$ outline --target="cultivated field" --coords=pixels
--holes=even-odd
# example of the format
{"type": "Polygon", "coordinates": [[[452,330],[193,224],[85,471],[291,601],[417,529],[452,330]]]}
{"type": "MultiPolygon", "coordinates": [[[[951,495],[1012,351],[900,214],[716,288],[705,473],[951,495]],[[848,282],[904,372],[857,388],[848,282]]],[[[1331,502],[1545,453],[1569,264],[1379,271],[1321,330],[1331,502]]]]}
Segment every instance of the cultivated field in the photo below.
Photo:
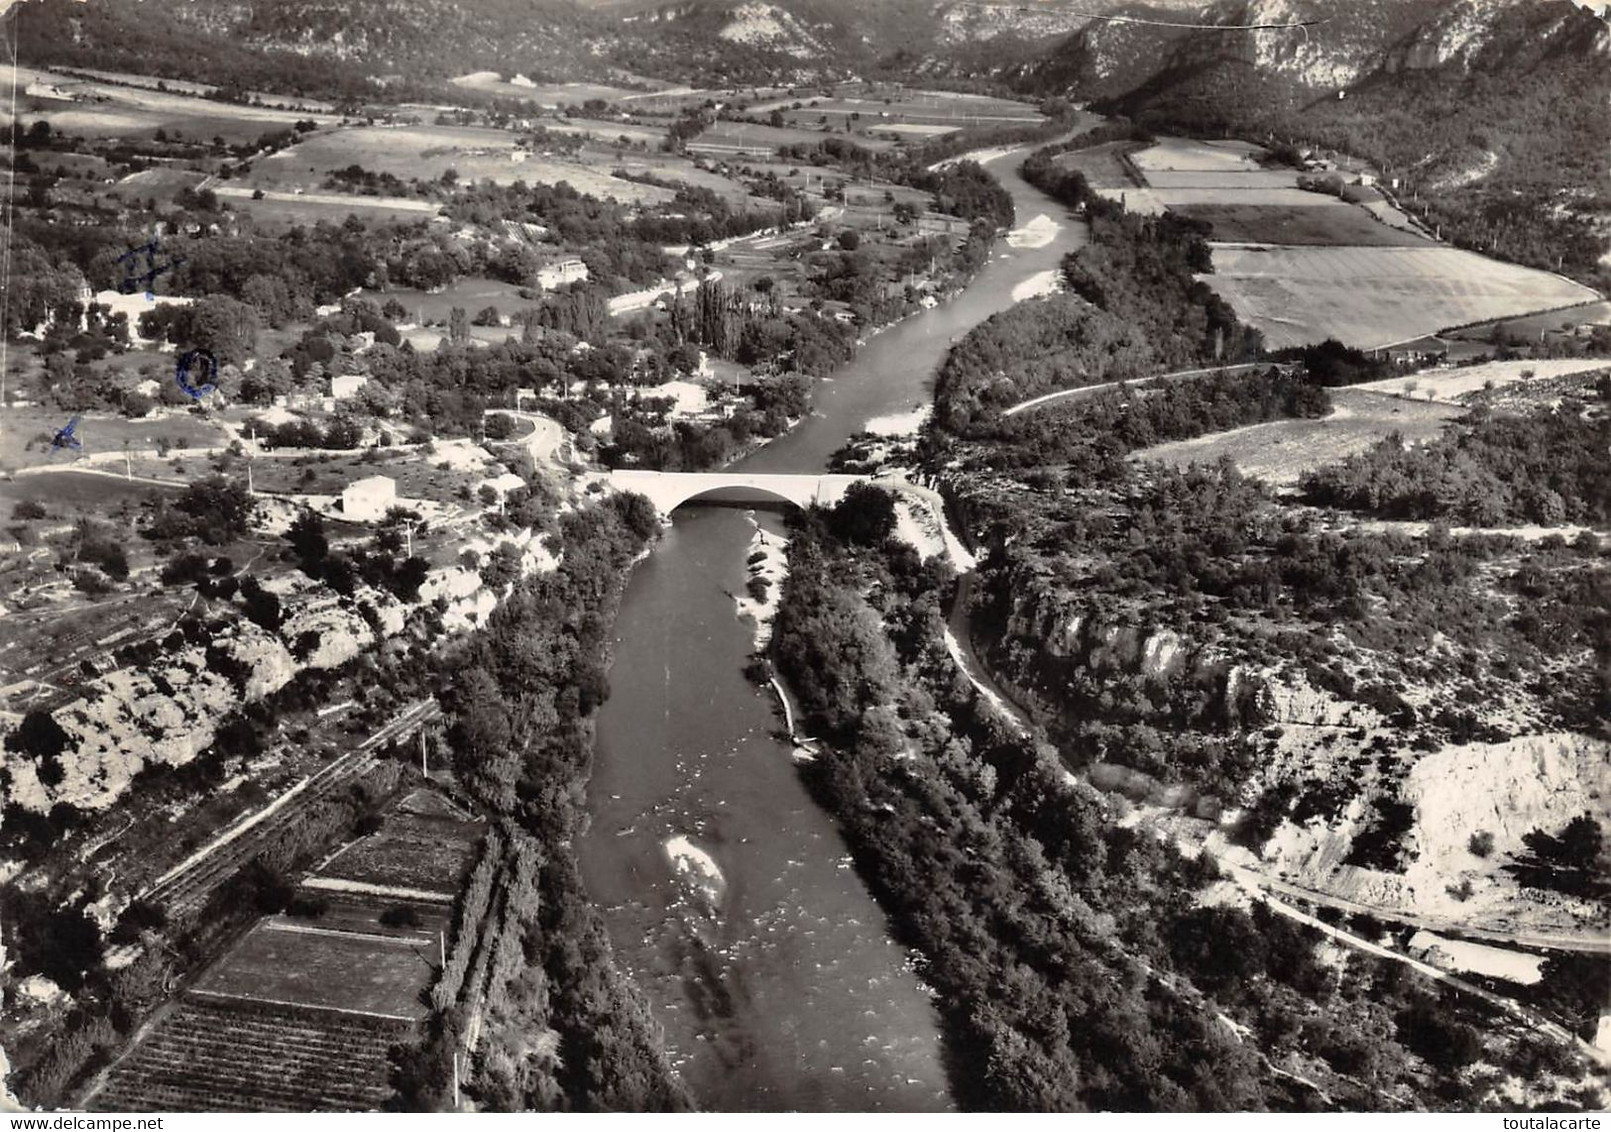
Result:
{"type": "MultiPolygon", "coordinates": [[[[219,88],[213,85],[150,75],[108,71],[79,67],[72,67],[63,69],[116,84],[153,89],[162,89],[187,95],[202,96],[216,92],[219,88]]],[[[278,93],[255,92],[247,92],[272,108],[331,113],[336,109],[333,104],[325,101],[278,93]]]]}
{"type": "MultiPolygon", "coordinates": [[[[631,95],[645,93],[624,88],[587,83],[536,84],[528,80],[517,82],[506,80],[496,72],[482,71],[454,78],[451,82],[464,88],[509,98],[522,99],[550,108],[566,105],[581,105],[590,100],[597,99],[612,102],[631,95]]],[[[524,79],[524,76],[511,75],[509,79],[524,79]]]]}
{"type": "Polygon", "coordinates": [[[1110,196],[1107,190],[1135,192],[1140,187],[1121,161],[1120,156],[1131,143],[1123,142],[1111,142],[1058,155],[1055,159],[1056,165],[1082,173],[1093,188],[1110,196]]]}
{"type": "MultiPolygon", "coordinates": [[[[176,448],[197,448],[226,445],[231,437],[217,424],[184,411],[164,410],[142,419],[95,415],[83,415],[73,435],[84,445],[81,450],[51,452],[47,447],[51,436],[66,425],[73,413],[36,407],[8,407],[3,410],[6,424],[0,432],[0,470],[11,470],[24,467],[66,465],[76,456],[122,451],[125,442],[135,449],[153,449],[163,442],[176,448]]],[[[173,378],[170,359],[168,377],[173,378]]]]}
{"type": "Polygon", "coordinates": [[[208,179],[207,174],[196,170],[155,167],[130,174],[119,181],[116,188],[110,195],[124,199],[141,201],[152,199],[164,203],[172,203],[177,195],[184,189],[195,189],[208,179]]]}
{"type": "MultiPolygon", "coordinates": [[[[1375,219],[1366,210],[1338,201],[1306,201],[1294,205],[1256,200],[1259,195],[1286,192],[1290,190],[1257,190],[1236,194],[1239,203],[1191,203],[1173,198],[1168,203],[1173,212],[1212,224],[1211,241],[1225,243],[1249,242],[1304,246],[1429,246],[1429,241],[1375,219]]],[[[1186,196],[1190,190],[1168,196],[1186,196]]]]}
{"type": "Polygon", "coordinates": [[[1489,341],[1496,329],[1508,335],[1534,340],[1542,333],[1558,331],[1567,326],[1594,325],[1611,325],[1611,302],[1590,302],[1568,309],[1541,312],[1523,317],[1466,327],[1449,335],[1459,339],[1489,341]]]}
{"type": "MultiPolygon", "coordinates": [[[[628,154],[617,156],[612,153],[608,156],[600,154],[596,162],[598,167],[612,173],[619,169],[631,175],[648,175],[713,191],[733,203],[760,208],[776,207],[776,203],[753,198],[743,186],[730,178],[709,170],[696,167],[692,161],[668,155],[652,155],[628,154]]],[[[613,183],[622,183],[618,177],[613,183]]],[[[757,162],[745,164],[761,165],[757,162]]]]}
{"type": "Polygon", "coordinates": [[[1463,414],[1463,409],[1443,404],[1409,401],[1382,393],[1346,388],[1331,390],[1335,407],[1331,416],[1318,420],[1283,420],[1254,425],[1218,434],[1156,446],[1132,454],[1135,460],[1155,461],[1182,468],[1194,463],[1206,466],[1228,455],[1244,474],[1278,486],[1294,486],[1304,473],[1364,451],[1394,432],[1412,443],[1435,438],[1447,422],[1463,414]]]}
{"type": "Polygon", "coordinates": [[[1133,155],[1137,166],[1147,173],[1179,171],[1255,173],[1262,169],[1255,159],[1260,147],[1250,143],[1233,140],[1204,140],[1173,137],[1158,138],[1157,143],[1133,155]]]}
{"type": "Polygon", "coordinates": [[[976,126],[1026,124],[1042,121],[1044,116],[1027,104],[989,97],[943,92],[906,91],[888,98],[846,95],[830,98],[792,98],[775,100],[751,106],[750,113],[765,114],[778,109],[790,124],[808,127],[818,125],[823,117],[841,130],[848,119],[853,129],[885,128],[893,124],[931,125],[959,129],[976,126]],[[793,109],[798,100],[802,107],[793,109]]]}
{"type": "Polygon", "coordinates": [[[415,814],[393,814],[382,829],[344,848],[318,868],[320,878],[438,892],[449,898],[456,893],[472,863],[481,834],[481,826],[461,819],[415,814]]]}
{"type": "Polygon", "coordinates": [[[1413,248],[1222,248],[1214,253],[1214,273],[1201,278],[1234,306],[1239,316],[1262,330],[1270,348],[1302,345],[1333,337],[1353,347],[1372,348],[1417,338],[1446,327],[1586,301],[1596,296],[1588,288],[1552,275],[1448,247],[1432,246],[1413,248]]]}
{"type": "Polygon", "coordinates": [[[1416,399],[1457,403],[1489,388],[1498,390],[1510,385],[1536,380],[1545,381],[1574,374],[1604,371],[1610,363],[1604,359],[1577,358],[1495,361],[1470,366],[1433,368],[1408,375],[1351,387],[1359,390],[1396,395],[1416,399]]]}
{"type": "Polygon", "coordinates": [[[656,147],[667,137],[666,130],[636,122],[609,121],[578,118],[544,119],[537,124],[550,133],[584,135],[611,144],[624,137],[631,143],[647,145],[652,148],[656,147]]]}
{"type": "Polygon", "coordinates": [[[671,190],[623,181],[607,174],[614,156],[592,161],[547,157],[518,151],[516,136],[504,131],[471,127],[421,126],[392,128],[376,126],[322,132],[256,163],[249,177],[249,187],[319,189],[327,173],[355,164],[372,173],[389,173],[403,180],[435,180],[452,168],[462,181],[488,180],[505,185],[515,182],[553,184],[566,180],[579,191],[631,203],[669,201],[671,190]]]}
{"type": "MultiPolygon", "coordinates": [[[[66,77],[33,68],[0,65],[0,86],[15,83],[19,94],[26,96],[17,115],[24,123],[46,118],[58,132],[88,136],[148,136],[161,127],[170,136],[209,140],[218,135],[230,142],[256,141],[264,133],[288,126],[301,119],[311,119],[322,125],[334,124],[337,118],[311,111],[281,110],[208,100],[180,93],[66,77]]],[[[10,125],[9,108],[0,108],[0,123],[10,125]]]]}
{"type": "Polygon", "coordinates": [[[199,990],[221,996],[411,1020],[423,1018],[427,1011],[419,995],[429,984],[437,957],[436,940],[424,936],[394,937],[334,931],[292,921],[266,921],[258,924],[226,958],[210,970],[196,985],[199,990]]]}
{"type": "Polygon", "coordinates": [[[131,1054],[110,1069],[106,1086],[89,1098],[93,1110],[111,1112],[172,1111],[362,1111],[378,1109],[391,1097],[389,1047],[409,1037],[412,1028],[376,1018],[360,1018],[258,1003],[244,1004],[191,993],[157,1023],[131,1054]]]}
{"type": "Polygon", "coordinates": [[[253,190],[237,186],[213,186],[215,192],[233,207],[271,225],[312,225],[322,220],[335,223],[352,214],[371,222],[404,221],[424,219],[437,214],[441,206],[433,201],[404,198],[374,197],[325,192],[298,193],[281,190],[263,190],[263,199],[253,199],[253,190]]]}
{"type": "MultiPolygon", "coordinates": [[[[1295,189],[1300,174],[1295,170],[1271,169],[1255,169],[1220,172],[1201,170],[1167,171],[1142,167],[1143,175],[1152,187],[1162,190],[1185,189],[1295,189]]],[[[1147,151],[1141,151],[1135,158],[1143,157],[1147,151]]]]}
{"type": "MultiPolygon", "coordinates": [[[[845,136],[842,131],[824,130],[819,126],[813,128],[777,127],[741,122],[717,121],[687,145],[688,151],[727,154],[751,152],[770,153],[782,146],[800,144],[812,145],[830,136],[845,136]]],[[[857,144],[865,144],[872,148],[888,148],[891,143],[871,143],[859,138],[857,144]]]]}
{"type": "MultiPolygon", "coordinates": [[[[311,925],[328,930],[357,933],[434,938],[440,931],[451,931],[452,911],[450,905],[422,902],[408,902],[418,922],[408,925],[384,924],[379,917],[394,904],[378,903],[373,896],[346,895],[322,889],[316,895],[325,908],[311,925]]],[[[274,922],[305,926],[311,921],[279,919],[274,922]]]]}
{"type": "Polygon", "coordinates": [[[490,461],[474,470],[439,467],[445,461],[442,455],[430,456],[418,450],[408,450],[387,458],[367,460],[359,456],[316,453],[284,458],[265,458],[254,461],[253,470],[255,485],[261,491],[318,495],[339,495],[346,484],[355,479],[373,475],[384,475],[395,480],[399,500],[421,499],[450,506],[455,503],[460,486],[472,488],[493,473],[490,461]]]}

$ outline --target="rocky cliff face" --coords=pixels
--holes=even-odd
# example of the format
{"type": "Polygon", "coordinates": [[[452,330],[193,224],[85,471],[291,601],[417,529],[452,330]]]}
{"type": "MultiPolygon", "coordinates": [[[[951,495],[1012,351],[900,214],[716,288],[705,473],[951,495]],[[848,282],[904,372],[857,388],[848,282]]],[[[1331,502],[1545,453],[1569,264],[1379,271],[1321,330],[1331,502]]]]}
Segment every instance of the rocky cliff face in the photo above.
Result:
{"type": "Polygon", "coordinates": [[[1231,0],[1206,6],[1187,16],[1137,4],[1115,12],[1138,19],[1229,26],[1324,21],[1307,27],[1211,32],[1145,24],[1093,21],[1020,72],[1026,82],[1063,87],[1085,97],[1117,97],[1133,92],[1157,93],[1181,84],[1203,87],[1238,71],[1240,81],[1271,83],[1310,95],[1347,89],[1376,76],[1445,69],[1461,74],[1534,67],[1549,57],[1603,55],[1611,48],[1611,30],[1604,21],[1561,0],[1292,0],[1231,0]]]}
{"type": "Polygon", "coordinates": [[[1009,677],[1021,686],[1046,692],[1051,702],[1058,703],[1062,692],[1077,685],[1086,691],[1099,690],[1103,682],[1126,683],[1135,678],[1153,687],[1153,702],[1170,701],[1163,714],[1176,716],[1175,722],[1218,728],[1232,721],[1254,723],[1262,679],[1235,664],[1217,645],[1190,638],[1173,629],[1090,614],[1062,596],[1037,588],[1022,589],[1007,620],[999,651],[1011,656],[1009,677]]]}

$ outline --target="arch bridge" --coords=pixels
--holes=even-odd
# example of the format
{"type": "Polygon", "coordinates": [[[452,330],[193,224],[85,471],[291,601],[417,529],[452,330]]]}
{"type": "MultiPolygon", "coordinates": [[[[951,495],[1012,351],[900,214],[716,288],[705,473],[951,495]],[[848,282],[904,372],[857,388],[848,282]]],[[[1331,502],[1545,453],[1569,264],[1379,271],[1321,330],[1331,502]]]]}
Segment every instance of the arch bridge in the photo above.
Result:
{"type": "Polygon", "coordinates": [[[639,493],[648,498],[662,515],[668,515],[678,507],[695,499],[708,496],[711,502],[759,503],[769,501],[780,501],[804,508],[815,504],[830,506],[838,502],[853,483],[873,482],[872,477],[844,474],[801,475],[796,474],[686,473],[618,469],[608,473],[609,481],[619,490],[639,493]]]}

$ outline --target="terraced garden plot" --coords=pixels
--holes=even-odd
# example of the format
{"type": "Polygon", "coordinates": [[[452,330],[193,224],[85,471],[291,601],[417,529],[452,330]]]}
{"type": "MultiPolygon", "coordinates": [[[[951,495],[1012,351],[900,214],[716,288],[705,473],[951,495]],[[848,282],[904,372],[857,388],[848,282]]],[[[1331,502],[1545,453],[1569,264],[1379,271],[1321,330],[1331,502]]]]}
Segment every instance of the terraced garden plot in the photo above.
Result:
{"type": "Polygon", "coordinates": [[[1241,318],[1262,330],[1270,348],[1310,344],[1332,336],[1353,347],[1373,348],[1417,338],[1450,326],[1532,312],[1595,299],[1590,289],[1551,274],[1493,260],[1466,251],[1440,246],[1411,248],[1224,248],[1214,251],[1214,273],[1200,277],[1231,304],[1241,318]]]}
{"type": "Polygon", "coordinates": [[[370,1018],[350,1018],[324,1012],[252,1004],[247,1006],[190,994],[148,1032],[132,1052],[109,1070],[104,1086],[89,1098],[88,1107],[98,1111],[362,1111],[380,1108],[393,1095],[387,1051],[392,1044],[409,1037],[413,1029],[370,1018]]]}
{"type": "Polygon", "coordinates": [[[415,825],[399,817],[390,818],[383,829],[345,848],[317,870],[320,878],[451,894],[457,891],[473,857],[478,838],[460,834],[436,820],[421,820],[415,825]]]}
{"type": "Polygon", "coordinates": [[[315,918],[284,917],[277,921],[296,927],[313,927],[327,930],[415,938],[423,937],[434,938],[439,931],[450,931],[452,915],[450,905],[419,902],[406,902],[414,910],[418,923],[410,926],[392,926],[381,923],[380,917],[384,912],[405,902],[378,899],[368,896],[349,895],[326,890],[304,890],[301,895],[322,902],[326,910],[315,918]]]}
{"type": "Polygon", "coordinates": [[[1444,404],[1411,401],[1377,392],[1348,388],[1332,390],[1335,409],[1331,416],[1316,420],[1285,420],[1262,423],[1207,436],[1155,446],[1132,454],[1134,460],[1156,461],[1181,469],[1193,463],[1208,465],[1228,455],[1243,474],[1277,486],[1294,486],[1304,473],[1364,451],[1395,431],[1412,443],[1436,438],[1447,422],[1464,414],[1464,409],[1444,404]]]}
{"type": "Polygon", "coordinates": [[[435,939],[358,935],[264,921],[254,928],[237,947],[200,980],[197,990],[239,999],[318,1009],[344,1011],[403,1020],[421,1020],[428,1012],[420,997],[433,978],[437,952],[435,939]]]}
{"type": "Polygon", "coordinates": [[[1053,161],[1061,167],[1082,173],[1094,189],[1101,190],[1133,190],[1139,187],[1119,157],[1131,143],[1123,142],[1111,142],[1058,155],[1053,161]]]}
{"type": "MultiPolygon", "coordinates": [[[[1311,200],[1289,204],[1251,200],[1237,204],[1195,203],[1173,200],[1168,204],[1175,213],[1211,224],[1211,242],[1253,242],[1286,245],[1329,246],[1430,246],[1430,241],[1379,221],[1364,209],[1337,201],[1311,200]]],[[[1283,193],[1288,190],[1262,190],[1261,193],[1283,193]]],[[[1242,199],[1253,194],[1236,194],[1242,199]]]]}

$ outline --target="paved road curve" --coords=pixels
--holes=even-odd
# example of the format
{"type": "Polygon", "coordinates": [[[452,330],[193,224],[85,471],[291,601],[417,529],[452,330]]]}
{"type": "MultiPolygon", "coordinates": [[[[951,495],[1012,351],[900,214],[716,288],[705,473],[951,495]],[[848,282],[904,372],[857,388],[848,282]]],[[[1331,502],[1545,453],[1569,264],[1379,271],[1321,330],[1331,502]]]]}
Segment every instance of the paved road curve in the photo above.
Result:
{"type": "Polygon", "coordinates": [[[1113,389],[1126,385],[1133,387],[1159,381],[1204,376],[1220,372],[1233,373],[1266,368],[1274,363],[1256,362],[1172,372],[1134,379],[1129,381],[1117,381],[1056,391],[1027,400],[1003,411],[1002,416],[1009,417],[1057,403],[1063,400],[1113,389]]]}

